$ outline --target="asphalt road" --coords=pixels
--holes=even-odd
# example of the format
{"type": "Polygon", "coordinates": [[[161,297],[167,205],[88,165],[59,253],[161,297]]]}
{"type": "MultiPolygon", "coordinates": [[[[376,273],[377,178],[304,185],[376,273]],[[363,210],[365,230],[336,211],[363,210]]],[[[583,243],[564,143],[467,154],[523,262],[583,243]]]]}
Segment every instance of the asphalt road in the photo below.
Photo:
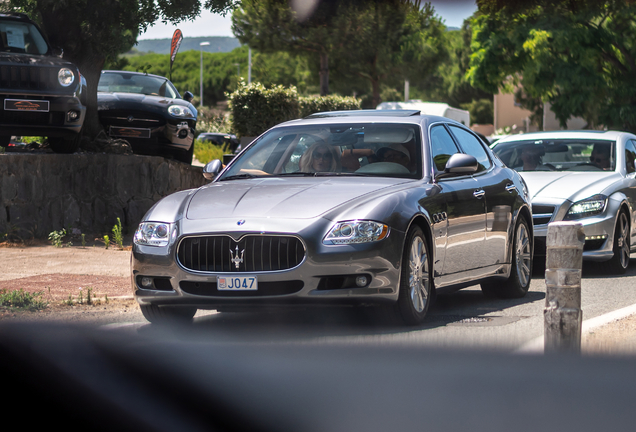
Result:
{"type": "MultiPolygon", "coordinates": [[[[543,313],[545,298],[545,286],[542,268],[536,269],[529,292],[525,298],[516,300],[495,300],[485,298],[477,285],[452,294],[438,297],[429,314],[428,321],[419,327],[406,327],[378,323],[373,315],[358,309],[317,309],[280,312],[246,313],[218,313],[210,311],[199,311],[192,326],[185,331],[173,330],[167,333],[167,337],[186,338],[215,343],[270,344],[334,345],[427,347],[450,348],[465,348],[504,351],[514,351],[543,334],[543,313]]],[[[612,276],[605,275],[601,266],[586,264],[582,284],[582,301],[583,319],[587,320],[636,303],[636,258],[632,260],[626,275],[612,276]]],[[[166,330],[142,321],[113,324],[109,329],[150,335],[166,330]]]]}

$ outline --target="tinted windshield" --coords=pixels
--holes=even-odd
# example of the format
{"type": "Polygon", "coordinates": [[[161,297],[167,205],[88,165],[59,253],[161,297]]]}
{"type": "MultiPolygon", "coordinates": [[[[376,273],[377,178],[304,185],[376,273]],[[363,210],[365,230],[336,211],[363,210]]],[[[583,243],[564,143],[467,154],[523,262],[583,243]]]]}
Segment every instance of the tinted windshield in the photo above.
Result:
{"type": "Polygon", "coordinates": [[[179,96],[175,88],[166,78],[154,76],[133,74],[122,72],[103,72],[98,83],[98,92],[112,92],[131,93],[160,96],[172,98],[178,98],[179,96]]]}
{"type": "Polygon", "coordinates": [[[615,170],[615,142],[604,140],[564,139],[547,139],[545,140],[524,140],[498,143],[493,149],[494,153],[508,166],[519,171],[578,171],[601,170],[615,170]]]}
{"type": "Polygon", "coordinates": [[[30,54],[43,55],[48,52],[48,46],[45,40],[37,28],[33,24],[11,20],[0,20],[0,50],[4,52],[26,53],[30,54]]]}
{"type": "Polygon", "coordinates": [[[245,176],[300,175],[355,175],[412,178],[421,178],[422,174],[420,129],[418,125],[380,124],[339,124],[337,125],[303,126],[294,126],[278,128],[270,131],[248,148],[221,178],[221,180],[245,176]]]}

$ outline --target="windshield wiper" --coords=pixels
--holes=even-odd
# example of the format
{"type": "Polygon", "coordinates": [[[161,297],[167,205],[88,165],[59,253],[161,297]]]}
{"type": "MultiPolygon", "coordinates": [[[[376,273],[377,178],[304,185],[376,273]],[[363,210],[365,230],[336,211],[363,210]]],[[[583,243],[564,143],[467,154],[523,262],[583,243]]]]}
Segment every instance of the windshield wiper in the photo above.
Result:
{"type": "Polygon", "coordinates": [[[315,176],[316,173],[306,172],[299,172],[301,171],[298,172],[282,173],[274,175],[275,177],[286,176],[293,176],[310,177],[315,176]]]}
{"type": "Polygon", "coordinates": [[[230,175],[232,176],[223,177],[220,181],[230,180],[241,179],[246,179],[262,177],[263,176],[257,176],[257,175],[242,173],[244,174],[230,175]]]}

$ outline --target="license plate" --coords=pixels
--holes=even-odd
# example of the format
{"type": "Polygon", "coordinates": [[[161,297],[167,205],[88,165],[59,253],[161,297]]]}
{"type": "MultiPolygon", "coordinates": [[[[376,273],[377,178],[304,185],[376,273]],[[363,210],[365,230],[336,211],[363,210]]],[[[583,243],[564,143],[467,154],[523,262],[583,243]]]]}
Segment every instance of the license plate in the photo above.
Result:
{"type": "Polygon", "coordinates": [[[218,275],[217,278],[217,290],[236,291],[254,291],[258,289],[257,285],[258,285],[256,276],[225,275],[218,275]]]}
{"type": "Polygon", "coordinates": [[[45,100],[25,100],[9,99],[5,99],[4,104],[4,109],[8,111],[26,111],[49,112],[50,107],[49,101],[45,100]]]}
{"type": "Polygon", "coordinates": [[[151,130],[146,128],[131,128],[119,127],[111,126],[109,130],[109,135],[113,137],[136,138],[151,138],[151,130]]]}

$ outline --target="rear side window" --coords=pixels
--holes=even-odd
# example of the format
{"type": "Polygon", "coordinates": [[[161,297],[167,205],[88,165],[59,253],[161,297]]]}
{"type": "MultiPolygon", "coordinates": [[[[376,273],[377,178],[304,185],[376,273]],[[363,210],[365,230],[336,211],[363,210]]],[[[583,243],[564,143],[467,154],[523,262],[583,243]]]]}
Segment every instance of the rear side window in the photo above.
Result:
{"type": "Polygon", "coordinates": [[[444,171],[448,159],[454,154],[459,153],[459,150],[456,145],[451,136],[444,126],[441,125],[431,128],[431,151],[434,163],[437,171],[444,171]]]}
{"type": "Polygon", "coordinates": [[[636,167],[635,163],[636,157],[636,149],[634,144],[634,140],[628,140],[626,144],[625,153],[625,157],[626,169],[627,173],[631,173],[636,172],[636,167]]]}
{"type": "Polygon", "coordinates": [[[475,157],[479,165],[478,171],[482,171],[490,168],[491,162],[485,149],[479,139],[469,132],[461,128],[454,126],[449,126],[457,139],[464,152],[475,157]]]}

